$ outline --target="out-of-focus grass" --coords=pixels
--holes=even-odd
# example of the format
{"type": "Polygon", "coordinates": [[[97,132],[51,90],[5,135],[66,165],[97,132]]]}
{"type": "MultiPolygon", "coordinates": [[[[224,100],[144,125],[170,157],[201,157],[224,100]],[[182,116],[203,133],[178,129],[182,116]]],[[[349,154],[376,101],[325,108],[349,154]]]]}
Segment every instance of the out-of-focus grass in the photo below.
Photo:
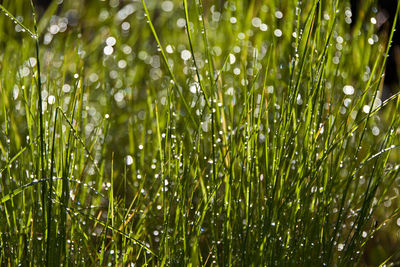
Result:
{"type": "Polygon", "coordinates": [[[0,31],[0,210],[0,261],[5,264],[24,263],[53,266],[61,264],[82,265],[126,265],[131,263],[157,265],[304,265],[378,265],[387,260],[394,263],[400,259],[400,253],[392,248],[398,243],[398,135],[399,123],[397,95],[383,103],[380,99],[383,69],[388,39],[378,35],[370,18],[377,15],[374,1],[365,1],[361,11],[367,19],[357,22],[350,30],[351,10],[347,1],[161,1],[65,1],[59,6],[56,1],[40,14],[36,24],[28,1],[16,0],[1,2],[0,31]],[[10,19],[10,14],[21,22],[16,24],[10,19]],[[41,124],[39,108],[40,103],[43,109],[41,124]]]}

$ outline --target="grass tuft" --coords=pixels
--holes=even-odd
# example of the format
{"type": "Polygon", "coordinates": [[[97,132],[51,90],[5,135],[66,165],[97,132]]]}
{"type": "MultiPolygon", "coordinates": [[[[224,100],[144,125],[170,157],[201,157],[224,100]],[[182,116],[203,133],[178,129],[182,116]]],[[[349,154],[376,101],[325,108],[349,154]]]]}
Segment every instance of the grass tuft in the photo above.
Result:
{"type": "Polygon", "coordinates": [[[363,266],[396,265],[400,260],[398,232],[399,223],[399,158],[400,101],[399,92],[383,100],[385,65],[395,27],[380,31],[370,19],[376,16],[377,1],[366,0],[353,24],[349,1],[188,1],[86,1],[85,5],[65,0],[59,5],[54,1],[45,12],[35,8],[32,0],[30,11],[22,0],[14,0],[0,3],[0,220],[0,261],[3,265],[28,264],[48,266],[67,265],[234,266],[241,265],[268,266],[363,266]]]}

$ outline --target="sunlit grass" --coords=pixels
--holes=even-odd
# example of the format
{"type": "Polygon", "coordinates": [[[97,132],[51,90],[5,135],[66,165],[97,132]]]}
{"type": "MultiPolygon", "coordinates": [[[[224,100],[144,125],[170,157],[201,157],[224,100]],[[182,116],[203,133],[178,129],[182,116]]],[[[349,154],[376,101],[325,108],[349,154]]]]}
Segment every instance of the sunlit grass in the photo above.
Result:
{"type": "Polygon", "coordinates": [[[379,35],[369,18],[374,17],[374,1],[366,1],[361,11],[366,17],[350,27],[351,11],[348,1],[221,1],[212,5],[212,1],[89,1],[84,5],[65,0],[61,9],[55,1],[35,22],[33,9],[22,0],[2,1],[0,21],[0,231],[0,260],[3,264],[64,265],[111,265],[148,264],[152,266],[246,265],[263,266],[344,266],[399,261],[399,251],[383,251],[372,263],[362,258],[365,250],[384,229],[386,224],[396,222],[398,216],[399,152],[399,103],[397,94],[385,101],[380,100],[385,59],[391,35],[379,35]]]}

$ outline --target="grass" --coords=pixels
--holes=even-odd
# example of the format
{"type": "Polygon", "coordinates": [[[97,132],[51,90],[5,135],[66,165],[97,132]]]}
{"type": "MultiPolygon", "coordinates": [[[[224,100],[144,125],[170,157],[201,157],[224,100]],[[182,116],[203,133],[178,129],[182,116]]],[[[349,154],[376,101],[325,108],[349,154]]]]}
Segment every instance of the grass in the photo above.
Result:
{"type": "Polygon", "coordinates": [[[349,1],[216,1],[213,6],[211,1],[87,1],[83,6],[74,1],[64,1],[62,7],[53,2],[36,20],[35,8],[28,8],[28,0],[4,1],[0,5],[0,151],[0,260],[4,266],[17,264],[45,266],[72,265],[228,266],[232,265],[277,266],[335,266],[396,264],[400,259],[400,251],[393,249],[398,243],[399,142],[400,104],[397,94],[386,100],[381,100],[384,68],[393,29],[387,34],[379,34],[369,18],[375,16],[375,1],[365,1],[357,21],[350,27],[351,12],[349,1]],[[390,241],[379,241],[390,235],[390,241]]]}

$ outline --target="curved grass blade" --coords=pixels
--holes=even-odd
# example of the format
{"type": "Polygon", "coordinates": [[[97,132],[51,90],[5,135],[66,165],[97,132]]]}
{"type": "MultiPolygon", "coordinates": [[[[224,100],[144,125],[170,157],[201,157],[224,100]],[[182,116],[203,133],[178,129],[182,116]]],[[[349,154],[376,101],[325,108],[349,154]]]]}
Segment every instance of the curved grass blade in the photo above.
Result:
{"type": "Polygon", "coordinates": [[[11,12],[9,12],[1,3],[0,5],[0,10],[3,11],[6,16],[10,18],[13,22],[21,27],[22,27],[23,31],[29,33],[32,39],[37,39],[37,34],[32,32],[32,31],[17,19],[13,16],[11,12]]]}

